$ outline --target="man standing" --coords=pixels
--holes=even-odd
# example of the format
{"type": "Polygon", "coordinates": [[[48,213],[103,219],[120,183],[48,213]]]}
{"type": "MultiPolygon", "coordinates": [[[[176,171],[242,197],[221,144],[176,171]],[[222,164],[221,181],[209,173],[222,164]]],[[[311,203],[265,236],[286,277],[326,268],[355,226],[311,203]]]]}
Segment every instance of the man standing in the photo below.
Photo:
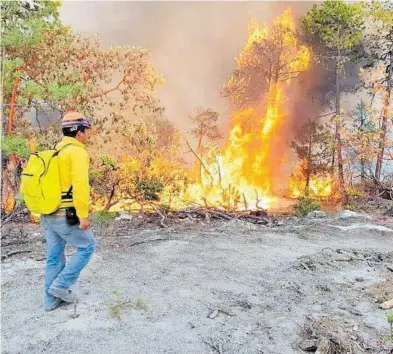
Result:
{"type": "Polygon", "coordinates": [[[45,231],[47,246],[47,256],[45,272],[45,288],[44,307],[46,311],[51,311],[57,308],[62,301],[69,303],[74,302],[76,294],[69,287],[77,282],[81,271],[88,263],[95,249],[95,239],[90,227],[88,216],[89,210],[89,157],[85,147],[88,137],[88,132],[91,127],[90,119],[75,111],[70,111],[64,117],[62,123],[63,139],[57,144],[56,149],[60,151],[58,155],[62,196],[62,202],[60,207],[54,214],[41,216],[41,223],[45,231]],[[66,265],[64,250],[66,243],[78,248],[66,265]],[[70,217],[74,214],[74,222],[70,222],[70,217]]]}

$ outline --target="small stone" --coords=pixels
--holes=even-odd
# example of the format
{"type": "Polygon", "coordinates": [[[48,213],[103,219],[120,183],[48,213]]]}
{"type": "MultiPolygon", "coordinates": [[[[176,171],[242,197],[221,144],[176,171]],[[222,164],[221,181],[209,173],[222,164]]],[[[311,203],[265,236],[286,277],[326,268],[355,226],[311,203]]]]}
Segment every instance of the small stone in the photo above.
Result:
{"type": "Polygon", "coordinates": [[[299,347],[304,351],[309,352],[314,352],[317,350],[318,346],[318,341],[317,339],[314,339],[310,340],[305,340],[301,343],[300,343],[299,347]]]}
{"type": "Polygon", "coordinates": [[[311,212],[307,214],[307,218],[324,218],[328,215],[323,211],[317,210],[313,211],[311,211],[311,212]]]}
{"type": "Polygon", "coordinates": [[[118,213],[121,214],[114,220],[118,221],[123,220],[131,220],[133,219],[133,215],[129,214],[131,213],[123,212],[118,213]]]}
{"type": "Polygon", "coordinates": [[[209,314],[208,318],[213,319],[217,317],[219,313],[219,311],[217,310],[215,310],[209,314]]]}
{"type": "Polygon", "coordinates": [[[389,310],[387,309],[392,309],[393,307],[393,299],[386,301],[381,304],[380,307],[382,309],[389,310]]]}
{"type": "Polygon", "coordinates": [[[359,282],[363,282],[366,280],[362,277],[357,277],[356,276],[355,281],[359,282]]]}
{"type": "Polygon", "coordinates": [[[337,213],[337,218],[341,219],[354,218],[358,218],[371,219],[371,216],[367,214],[362,213],[358,213],[350,210],[342,210],[337,213]]]}

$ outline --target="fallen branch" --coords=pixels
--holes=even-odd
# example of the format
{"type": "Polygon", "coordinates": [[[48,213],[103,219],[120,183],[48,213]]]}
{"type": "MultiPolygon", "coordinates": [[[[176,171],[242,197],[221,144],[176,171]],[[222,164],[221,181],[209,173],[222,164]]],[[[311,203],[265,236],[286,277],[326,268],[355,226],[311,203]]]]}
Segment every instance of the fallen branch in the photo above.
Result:
{"type": "Polygon", "coordinates": [[[161,221],[160,219],[159,223],[162,228],[168,228],[168,224],[167,226],[164,222],[165,219],[166,221],[167,217],[165,214],[166,213],[161,212],[154,204],[151,204],[152,208],[161,216],[161,221]]]}
{"type": "Polygon", "coordinates": [[[168,238],[155,238],[157,239],[153,239],[147,240],[137,241],[131,244],[130,243],[130,247],[136,246],[141,244],[153,242],[162,241],[167,241],[171,239],[168,238]]]}
{"type": "Polygon", "coordinates": [[[12,251],[5,255],[2,255],[1,260],[2,258],[2,260],[10,257],[14,255],[25,253],[29,253],[33,251],[31,250],[14,250],[16,251],[12,251]]]}
{"type": "Polygon", "coordinates": [[[193,149],[187,140],[186,139],[186,144],[187,144],[190,150],[197,159],[201,164],[201,165],[209,175],[212,179],[213,178],[210,172],[207,168],[202,160],[198,155],[193,149]]]}
{"type": "Polygon", "coordinates": [[[1,224],[2,227],[7,223],[12,221],[19,216],[20,216],[26,213],[27,210],[24,208],[20,209],[17,209],[2,217],[1,224]]]}
{"type": "Polygon", "coordinates": [[[312,274],[313,274],[313,272],[305,263],[301,262],[301,265],[312,274]]]}
{"type": "Polygon", "coordinates": [[[222,344],[221,342],[217,343],[214,343],[212,339],[210,337],[210,342],[203,339],[202,340],[202,341],[215,351],[221,354],[222,352],[223,354],[222,344]]]}

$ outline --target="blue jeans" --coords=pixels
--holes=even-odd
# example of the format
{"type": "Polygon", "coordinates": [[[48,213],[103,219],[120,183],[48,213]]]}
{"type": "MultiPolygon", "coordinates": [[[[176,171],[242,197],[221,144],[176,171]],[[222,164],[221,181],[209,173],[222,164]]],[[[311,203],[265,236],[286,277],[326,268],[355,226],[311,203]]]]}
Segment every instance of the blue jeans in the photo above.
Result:
{"type": "Polygon", "coordinates": [[[44,283],[45,290],[44,301],[44,308],[50,309],[56,306],[59,300],[47,292],[50,287],[59,288],[68,288],[77,282],[79,276],[81,271],[88,263],[95,249],[95,239],[91,229],[84,231],[80,229],[77,225],[73,226],[67,225],[65,216],[57,215],[41,215],[41,224],[45,231],[47,246],[47,254],[44,283]],[[66,265],[64,250],[67,243],[77,248],[77,250],[66,265]]]}

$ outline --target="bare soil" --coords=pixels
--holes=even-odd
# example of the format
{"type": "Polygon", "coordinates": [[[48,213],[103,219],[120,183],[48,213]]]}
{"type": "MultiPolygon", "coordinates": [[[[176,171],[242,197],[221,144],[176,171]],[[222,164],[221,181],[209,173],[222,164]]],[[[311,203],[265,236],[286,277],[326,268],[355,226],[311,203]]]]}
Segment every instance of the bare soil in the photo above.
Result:
{"type": "Polygon", "coordinates": [[[74,311],[73,305],[64,306],[52,312],[46,313],[41,305],[45,243],[38,225],[7,223],[2,232],[2,300],[1,304],[2,332],[2,353],[244,353],[266,353],[270,354],[303,353],[302,348],[314,353],[323,340],[331,344],[331,353],[391,353],[393,345],[389,339],[390,331],[385,311],[379,309],[380,303],[393,298],[393,254],[393,226],[393,219],[339,218],[330,216],[318,219],[284,217],[274,226],[255,225],[240,220],[222,221],[172,220],[165,229],[152,224],[146,224],[137,219],[116,221],[108,229],[97,229],[98,249],[90,264],[85,270],[76,288],[80,297],[76,318],[71,317],[74,311]]]}

